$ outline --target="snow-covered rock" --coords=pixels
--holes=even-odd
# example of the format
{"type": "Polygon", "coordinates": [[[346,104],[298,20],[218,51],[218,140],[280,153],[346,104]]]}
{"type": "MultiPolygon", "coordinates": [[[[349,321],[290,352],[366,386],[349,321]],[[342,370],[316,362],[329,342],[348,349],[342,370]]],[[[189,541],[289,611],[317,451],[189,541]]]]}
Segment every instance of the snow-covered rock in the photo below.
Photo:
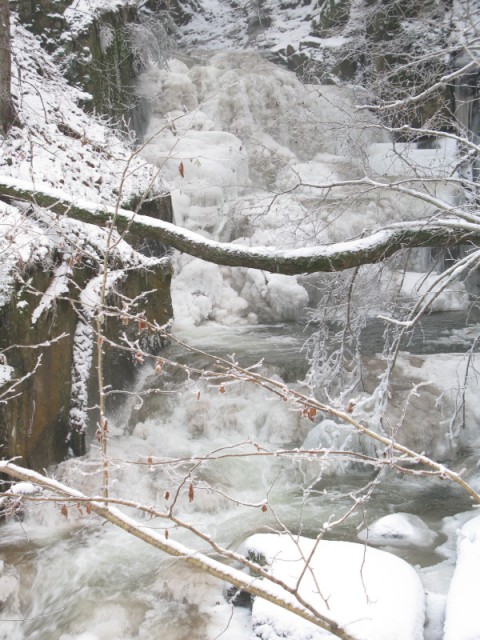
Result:
{"type": "Polygon", "coordinates": [[[429,303],[428,309],[433,312],[467,310],[469,303],[469,297],[464,283],[455,279],[449,282],[440,274],[431,274],[408,272],[403,271],[394,274],[393,282],[394,286],[399,287],[399,292],[401,296],[409,300],[416,302],[422,298],[425,298],[425,303],[429,303]]]}
{"type": "Polygon", "coordinates": [[[415,546],[422,547],[428,547],[435,541],[437,534],[429,528],[421,518],[415,515],[406,513],[395,513],[383,517],[377,520],[359,532],[358,537],[361,541],[378,546],[405,547],[415,546]]]}
{"type": "Polygon", "coordinates": [[[6,383],[12,379],[14,370],[11,366],[4,364],[0,364],[0,387],[1,387],[6,384],[6,383]]]}
{"type": "MultiPolygon", "coordinates": [[[[389,399],[383,409],[381,426],[372,419],[373,406],[372,399],[368,399],[356,415],[361,420],[367,420],[376,428],[383,429],[387,435],[416,451],[423,451],[438,460],[444,460],[455,454],[461,446],[470,446],[478,441],[477,425],[480,418],[480,412],[476,399],[478,395],[478,381],[475,371],[478,354],[472,354],[470,358],[465,354],[439,354],[419,355],[400,353],[389,382],[389,399]]],[[[387,362],[381,358],[368,358],[364,359],[365,375],[364,381],[367,392],[372,393],[378,385],[387,362]]]]}
{"type": "Polygon", "coordinates": [[[477,640],[480,636],[480,613],[478,608],[480,588],[480,517],[475,517],[463,525],[457,532],[457,563],[447,598],[444,634],[444,640],[477,640]]]}
{"type": "MultiPolygon", "coordinates": [[[[271,534],[257,534],[246,540],[245,548],[254,555],[264,557],[269,565],[272,575],[293,587],[301,577],[299,594],[323,615],[333,620],[359,640],[421,640],[423,636],[424,614],[424,591],[418,575],[408,563],[391,554],[361,544],[321,540],[318,544],[313,540],[302,537],[271,534]],[[311,556],[309,566],[302,577],[305,560],[311,556]]],[[[332,635],[269,602],[256,597],[252,612],[253,624],[256,636],[265,640],[276,640],[283,638],[294,640],[315,640],[332,635]]]]}

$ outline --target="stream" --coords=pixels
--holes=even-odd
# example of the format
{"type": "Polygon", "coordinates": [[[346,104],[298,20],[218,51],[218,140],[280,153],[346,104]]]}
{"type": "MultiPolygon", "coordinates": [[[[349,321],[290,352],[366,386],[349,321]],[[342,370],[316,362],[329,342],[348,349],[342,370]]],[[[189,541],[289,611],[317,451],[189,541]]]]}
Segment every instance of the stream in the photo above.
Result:
{"type": "MultiPolygon", "coordinates": [[[[181,640],[185,638],[205,639],[250,637],[248,609],[228,605],[224,587],[213,579],[168,557],[108,525],[103,526],[72,506],[66,518],[58,505],[31,507],[23,520],[12,519],[0,529],[2,573],[0,595],[5,603],[0,628],[0,637],[11,640],[103,640],[125,638],[181,640]]],[[[123,404],[111,426],[111,494],[147,503],[162,503],[164,491],[173,490],[186,467],[184,463],[150,469],[126,462],[157,456],[174,459],[199,455],[238,443],[237,451],[246,450],[250,439],[268,448],[298,446],[311,429],[308,422],[255,386],[242,383],[219,394],[218,386],[202,382],[185,384],[184,376],[166,367],[162,388],[178,392],[148,395],[139,409],[133,399],[123,404]]],[[[319,524],[348,510],[355,492],[363,492],[373,477],[371,471],[345,467],[323,475],[309,463],[292,460],[233,458],[206,463],[196,473],[198,489],[192,505],[185,498],[180,507],[181,516],[213,535],[219,543],[235,549],[247,535],[285,526],[308,537],[317,535],[319,524]],[[245,504],[264,500],[267,490],[272,511],[266,513],[245,504]],[[238,503],[228,502],[222,494],[230,494],[238,503]]],[[[445,522],[470,509],[470,500],[452,485],[430,480],[386,473],[372,494],[363,514],[360,509],[328,535],[335,540],[354,540],[366,517],[370,523],[389,513],[404,512],[417,515],[438,535],[426,548],[408,544],[387,549],[428,572],[438,565],[445,573],[445,522]]],[[[264,372],[288,378],[306,371],[305,357],[301,349],[306,337],[302,325],[281,325],[247,327],[204,326],[181,332],[181,338],[219,357],[234,354],[247,367],[262,353],[264,372]]],[[[68,460],[53,471],[56,477],[95,494],[100,480],[99,450],[94,443],[87,458],[68,460]]],[[[427,320],[431,334],[450,338],[465,316],[460,312],[434,315],[427,320]]],[[[187,359],[196,367],[204,358],[185,354],[175,344],[166,349],[165,358],[187,359]]],[[[137,390],[150,388],[158,376],[148,364],[141,373],[137,390]]],[[[172,529],[170,535],[188,544],[195,544],[190,534],[172,529]]],[[[426,342],[414,348],[427,352],[433,347],[426,342]]],[[[376,344],[374,327],[367,332],[372,345],[376,344]]]]}

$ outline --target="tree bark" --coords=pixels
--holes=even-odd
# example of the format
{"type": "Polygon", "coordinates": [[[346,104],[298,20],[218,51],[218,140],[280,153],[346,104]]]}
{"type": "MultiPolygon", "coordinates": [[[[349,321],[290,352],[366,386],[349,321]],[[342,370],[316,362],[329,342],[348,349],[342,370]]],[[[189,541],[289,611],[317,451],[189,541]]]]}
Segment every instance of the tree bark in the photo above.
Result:
{"type": "Polygon", "coordinates": [[[13,123],[15,116],[11,92],[11,58],[10,35],[10,21],[9,0],[0,0],[0,127],[5,134],[9,130],[13,123]]]}
{"type": "Polygon", "coordinates": [[[228,243],[215,242],[195,233],[174,225],[126,210],[100,206],[95,203],[73,198],[60,190],[46,188],[41,190],[26,182],[0,176],[0,198],[27,201],[48,209],[55,214],[62,214],[74,219],[99,226],[105,226],[113,222],[119,231],[140,238],[155,239],[178,250],[206,261],[225,266],[235,266],[258,269],[280,274],[293,275],[321,272],[335,272],[367,264],[379,263],[402,249],[425,247],[448,247],[467,244],[480,245],[480,225],[452,217],[443,219],[411,221],[392,225],[379,230],[374,230],[361,237],[342,242],[290,250],[280,250],[269,247],[251,247],[228,243]]]}

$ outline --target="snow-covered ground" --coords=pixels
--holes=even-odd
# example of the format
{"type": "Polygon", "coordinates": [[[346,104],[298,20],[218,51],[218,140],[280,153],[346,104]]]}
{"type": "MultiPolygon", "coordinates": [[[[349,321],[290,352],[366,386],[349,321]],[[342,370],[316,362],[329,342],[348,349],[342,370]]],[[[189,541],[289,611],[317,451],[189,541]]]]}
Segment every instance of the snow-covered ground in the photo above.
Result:
{"type": "Polygon", "coordinates": [[[311,30],[312,8],[311,3],[295,7],[279,0],[270,0],[261,4],[253,2],[239,3],[226,0],[201,0],[198,4],[199,10],[192,12],[192,19],[181,31],[180,45],[189,48],[216,50],[223,49],[241,49],[245,48],[274,50],[286,47],[290,44],[297,45],[308,36],[311,30]]]}

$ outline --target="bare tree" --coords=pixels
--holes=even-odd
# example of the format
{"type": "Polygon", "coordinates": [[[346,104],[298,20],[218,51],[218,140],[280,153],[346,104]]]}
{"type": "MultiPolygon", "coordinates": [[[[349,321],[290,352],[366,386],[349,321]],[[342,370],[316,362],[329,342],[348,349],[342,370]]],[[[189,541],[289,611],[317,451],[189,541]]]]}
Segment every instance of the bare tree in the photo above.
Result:
{"type": "Polygon", "coordinates": [[[0,5],[0,126],[5,134],[14,122],[15,114],[11,92],[11,59],[10,36],[10,9],[8,0],[1,0],[0,5]]]}

